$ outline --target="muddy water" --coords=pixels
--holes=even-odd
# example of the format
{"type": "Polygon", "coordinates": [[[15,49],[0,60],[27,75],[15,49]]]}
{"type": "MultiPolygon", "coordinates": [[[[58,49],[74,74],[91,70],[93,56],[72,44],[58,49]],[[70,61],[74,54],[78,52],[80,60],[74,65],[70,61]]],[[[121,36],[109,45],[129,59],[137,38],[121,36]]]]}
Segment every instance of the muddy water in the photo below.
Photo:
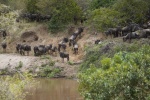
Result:
{"type": "Polygon", "coordinates": [[[30,93],[26,96],[26,100],[83,100],[81,96],[79,95],[78,88],[78,84],[76,80],[64,79],[36,79],[39,83],[38,82],[38,86],[31,88],[27,90],[30,93]]]}

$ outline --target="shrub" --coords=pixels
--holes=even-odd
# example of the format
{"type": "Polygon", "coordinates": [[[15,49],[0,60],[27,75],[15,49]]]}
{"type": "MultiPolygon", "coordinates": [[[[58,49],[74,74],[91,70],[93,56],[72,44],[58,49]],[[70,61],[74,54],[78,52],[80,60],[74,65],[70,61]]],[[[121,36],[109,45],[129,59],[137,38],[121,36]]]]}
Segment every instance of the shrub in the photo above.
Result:
{"type": "Polygon", "coordinates": [[[150,47],[149,45],[145,45],[135,52],[122,52],[116,53],[113,57],[107,58],[103,58],[101,61],[101,67],[100,65],[97,70],[96,66],[92,64],[89,69],[87,69],[84,73],[80,73],[79,76],[79,90],[86,100],[148,100],[150,92],[150,76],[149,78],[150,70],[150,47]]]}

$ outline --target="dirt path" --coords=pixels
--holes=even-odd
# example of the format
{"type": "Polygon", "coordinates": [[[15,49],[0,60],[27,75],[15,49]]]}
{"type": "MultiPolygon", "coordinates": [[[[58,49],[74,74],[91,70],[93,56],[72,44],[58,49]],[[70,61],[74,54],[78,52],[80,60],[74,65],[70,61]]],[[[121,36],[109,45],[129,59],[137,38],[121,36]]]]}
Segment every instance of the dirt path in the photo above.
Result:
{"type": "Polygon", "coordinates": [[[34,66],[39,63],[42,63],[41,60],[40,61],[38,57],[30,56],[24,56],[13,54],[0,54],[0,69],[5,69],[3,68],[9,67],[14,68],[20,65],[21,63],[22,65],[22,70],[26,69],[30,67],[34,66]]]}
{"type": "MultiPolygon", "coordinates": [[[[9,69],[9,70],[12,69],[14,69],[19,66],[22,66],[21,71],[26,71],[33,67],[38,66],[42,66],[40,65],[45,64],[49,61],[46,59],[41,59],[40,57],[28,56],[24,56],[13,54],[0,54],[0,69],[10,68],[9,69]]],[[[80,66],[77,64],[81,62],[77,62],[72,65],[70,65],[66,62],[63,63],[59,60],[58,59],[56,56],[54,60],[55,62],[55,63],[54,67],[58,67],[62,69],[63,69],[61,73],[62,76],[71,77],[76,77],[76,75],[78,70],[78,66],[80,66]]]]}

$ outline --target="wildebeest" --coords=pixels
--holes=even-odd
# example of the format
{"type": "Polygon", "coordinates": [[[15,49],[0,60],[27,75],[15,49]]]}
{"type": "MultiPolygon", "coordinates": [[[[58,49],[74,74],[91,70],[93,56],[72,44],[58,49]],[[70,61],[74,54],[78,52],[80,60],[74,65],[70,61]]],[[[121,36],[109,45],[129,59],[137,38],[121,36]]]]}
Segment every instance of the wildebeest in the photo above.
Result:
{"type": "Polygon", "coordinates": [[[2,33],[3,40],[4,38],[5,40],[7,35],[6,30],[2,29],[1,31],[0,29],[0,33],[2,33]]]}
{"type": "Polygon", "coordinates": [[[96,41],[95,39],[95,44],[101,44],[103,42],[99,39],[97,39],[96,41]]]}
{"type": "Polygon", "coordinates": [[[45,45],[41,45],[37,46],[34,46],[33,51],[34,49],[34,54],[35,56],[39,56],[45,54],[46,54],[47,50],[45,47],[45,45]]]}
{"type": "Polygon", "coordinates": [[[73,46],[74,53],[75,55],[78,54],[78,44],[76,42],[73,46]]]}
{"type": "Polygon", "coordinates": [[[20,48],[21,44],[16,44],[16,52],[19,53],[20,52],[20,48]]]}
{"type": "Polygon", "coordinates": [[[60,52],[61,47],[63,50],[64,51],[65,51],[67,46],[66,45],[62,40],[59,44],[58,42],[58,51],[60,52]]]}
{"type": "Polygon", "coordinates": [[[69,39],[69,46],[72,46],[74,42],[77,37],[77,36],[74,32],[69,39]]]}
{"type": "Polygon", "coordinates": [[[50,52],[52,48],[52,44],[48,44],[50,45],[45,46],[46,50],[46,52],[50,54],[50,52]]]}
{"type": "Polygon", "coordinates": [[[128,33],[127,35],[123,37],[123,41],[125,41],[129,39],[129,42],[131,42],[131,39],[135,39],[135,38],[139,39],[142,38],[146,38],[150,36],[150,29],[143,29],[141,30],[140,30],[133,32],[128,33]]]}
{"type": "Polygon", "coordinates": [[[64,58],[67,58],[67,61],[69,61],[69,54],[68,53],[60,52],[59,54],[62,59],[62,62],[64,62],[64,58]]]}
{"type": "Polygon", "coordinates": [[[51,15],[42,15],[38,13],[24,13],[20,14],[20,15],[16,20],[18,23],[20,19],[23,18],[30,21],[35,21],[39,22],[40,21],[47,21],[51,19],[51,15]]]}
{"type": "Polygon", "coordinates": [[[120,36],[122,36],[121,31],[121,27],[117,26],[119,27],[114,28],[110,28],[106,31],[104,32],[107,37],[110,35],[113,39],[114,38],[120,36]]]}
{"type": "Polygon", "coordinates": [[[1,43],[2,49],[3,47],[3,52],[6,53],[7,44],[5,40],[1,43]]]}
{"type": "Polygon", "coordinates": [[[76,36],[80,36],[78,37],[81,38],[81,33],[83,32],[84,28],[83,27],[79,27],[77,31],[78,32],[74,32],[78,35],[76,36]]]}
{"type": "Polygon", "coordinates": [[[52,56],[55,52],[55,56],[57,56],[57,47],[55,46],[53,46],[51,50],[51,51],[52,56]]]}
{"type": "Polygon", "coordinates": [[[31,51],[31,46],[30,45],[22,44],[16,44],[16,51],[22,55],[25,55],[25,52],[27,52],[27,56],[29,56],[29,52],[31,51]]]}
{"type": "Polygon", "coordinates": [[[29,56],[29,52],[31,51],[31,46],[29,45],[24,45],[24,51],[28,52],[27,53],[27,56],[29,56]]]}
{"type": "Polygon", "coordinates": [[[122,28],[122,35],[124,36],[128,34],[129,33],[134,32],[138,30],[139,30],[143,29],[137,24],[130,24],[122,28]]]}
{"type": "Polygon", "coordinates": [[[63,40],[64,43],[67,43],[69,41],[67,37],[64,37],[63,40]]]}

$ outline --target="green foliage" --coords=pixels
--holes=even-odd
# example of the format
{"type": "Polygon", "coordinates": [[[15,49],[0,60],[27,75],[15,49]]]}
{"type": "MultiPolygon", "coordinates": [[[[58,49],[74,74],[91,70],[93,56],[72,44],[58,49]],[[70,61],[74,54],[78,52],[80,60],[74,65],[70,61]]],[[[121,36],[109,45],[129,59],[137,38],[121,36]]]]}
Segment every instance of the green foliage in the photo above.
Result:
{"type": "Polygon", "coordinates": [[[0,87],[0,100],[24,100],[26,95],[27,94],[24,90],[26,86],[33,86],[33,84],[31,84],[31,82],[33,79],[31,75],[27,73],[22,73],[24,74],[18,73],[12,76],[1,76],[0,79],[0,84],[1,82],[0,87]]]}
{"type": "Polygon", "coordinates": [[[40,12],[45,14],[46,13],[52,15],[52,17],[49,23],[48,24],[49,28],[51,32],[57,32],[64,29],[66,26],[68,24],[73,21],[73,17],[76,16],[80,17],[81,15],[81,10],[80,8],[74,0],[60,0],[62,1],[58,0],[39,0],[39,3],[38,1],[37,6],[41,9],[39,10],[40,12]]]}
{"type": "Polygon", "coordinates": [[[8,75],[9,73],[8,67],[5,68],[0,70],[0,75],[8,75]]]}
{"type": "Polygon", "coordinates": [[[150,70],[150,47],[149,45],[145,45],[135,52],[129,53],[131,52],[122,52],[116,53],[113,57],[109,58],[103,58],[101,61],[101,66],[97,69],[92,63],[91,67],[84,72],[79,74],[79,90],[86,100],[149,100],[150,95],[150,76],[149,78],[150,70]]]}
{"type": "Polygon", "coordinates": [[[108,62],[109,62],[109,58],[113,57],[115,54],[122,51],[123,53],[123,51],[128,52],[135,52],[139,50],[140,47],[141,49],[141,45],[146,44],[147,44],[148,46],[149,42],[145,40],[145,42],[143,43],[140,41],[134,42],[130,44],[126,43],[128,44],[124,43],[120,43],[120,41],[117,41],[113,43],[108,43],[110,42],[106,41],[99,45],[87,47],[86,51],[86,55],[85,56],[84,61],[81,65],[80,67],[80,71],[84,71],[90,67],[90,64],[92,64],[96,66],[98,69],[100,65],[101,67],[102,66],[106,68],[107,70],[107,66],[103,65],[101,65],[102,64],[100,63],[104,61],[103,60],[102,61],[100,61],[100,60],[106,57],[108,60],[107,59],[105,59],[104,62],[108,62]],[[107,51],[106,49],[107,47],[107,51]]]}
{"type": "Polygon", "coordinates": [[[117,26],[120,22],[119,18],[120,14],[119,12],[110,8],[102,8],[94,10],[91,12],[91,16],[88,22],[90,24],[91,28],[96,30],[99,31],[103,31],[111,27],[113,27],[117,26]]]}
{"type": "Polygon", "coordinates": [[[102,68],[104,69],[108,69],[110,67],[111,59],[109,58],[104,58],[106,59],[102,59],[101,62],[100,60],[102,68]]]}
{"type": "Polygon", "coordinates": [[[40,68],[40,73],[39,71],[38,76],[43,77],[50,77],[48,78],[54,77],[62,71],[58,68],[52,68],[51,66],[47,65],[45,66],[40,68]]]}
{"type": "Polygon", "coordinates": [[[27,12],[32,13],[37,13],[38,11],[38,6],[36,5],[38,1],[39,0],[26,0],[26,6],[27,12]]]}
{"type": "Polygon", "coordinates": [[[18,65],[18,66],[15,67],[16,70],[18,70],[23,67],[23,62],[20,61],[18,65]]]}
{"type": "Polygon", "coordinates": [[[120,20],[121,18],[123,22],[122,23],[134,22],[138,23],[140,22],[144,22],[146,19],[146,15],[148,11],[149,7],[149,3],[147,2],[145,1],[147,0],[118,0],[113,6],[114,9],[121,13],[121,17],[120,20]]]}
{"type": "Polygon", "coordinates": [[[114,1],[118,1],[116,0],[92,0],[90,7],[90,9],[95,10],[95,9],[99,9],[101,7],[107,7],[111,6],[114,2],[114,1]]]}
{"type": "Polygon", "coordinates": [[[6,5],[10,6],[12,8],[10,9],[17,10],[25,10],[26,8],[26,0],[8,0],[9,2],[8,1],[6,5]]]}

